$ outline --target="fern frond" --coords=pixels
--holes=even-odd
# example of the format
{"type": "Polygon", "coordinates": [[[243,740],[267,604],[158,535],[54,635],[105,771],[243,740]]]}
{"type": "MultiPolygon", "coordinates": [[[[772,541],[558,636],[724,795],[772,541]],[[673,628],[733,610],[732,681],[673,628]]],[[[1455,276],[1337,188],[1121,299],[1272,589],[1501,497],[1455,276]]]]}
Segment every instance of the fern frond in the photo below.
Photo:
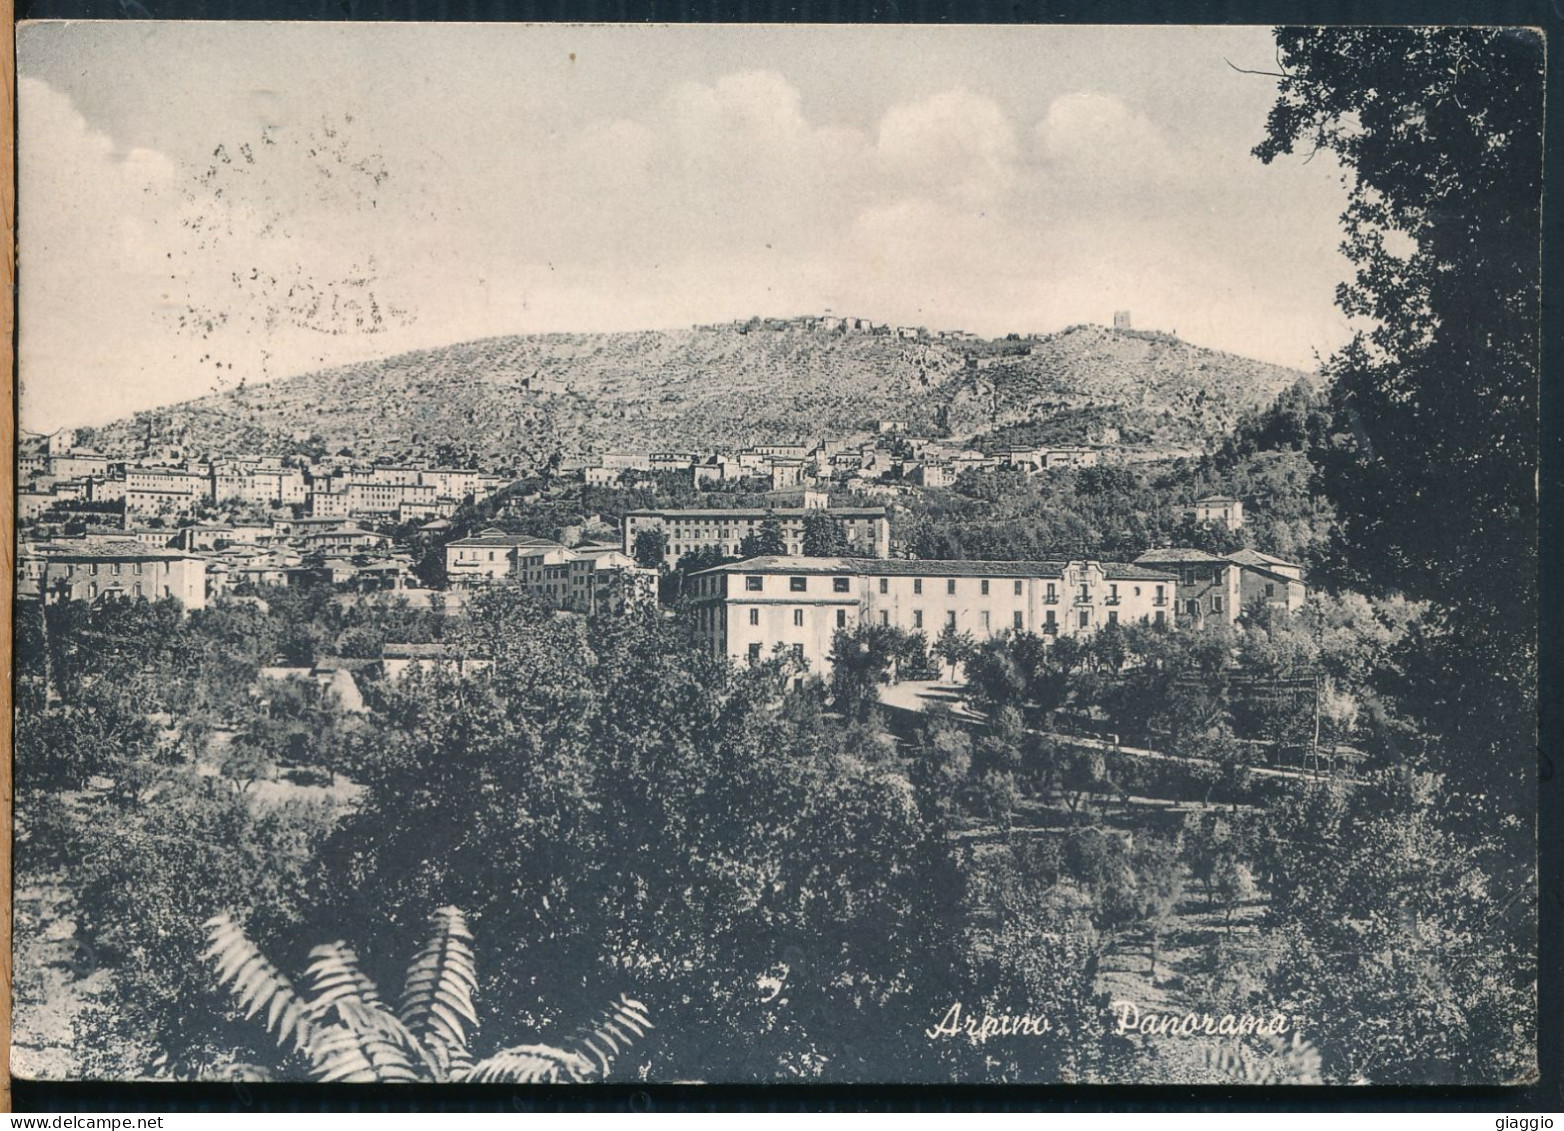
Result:
{"type": "Polygon", "coordinates": [[[307,972],[314,995],[308,1007],[310,1017],[317,1025],[333,1021],[357,1039],[357,1059],[346,1055],[346,1044],[333,1044],[336,1058],[328,1070],[356,1078],[364,1069],[359,1059],[367,1063],[375,1081],[391,1083],[421,1080],[420,1066],[427,1069],[430,1076],[438,1078],[439,1072],[418,1040],[386,1007],[374,982],[361,971],[356,953],[341,941],[316,947],[310,953],[310,963],[307,972]]]}
{"type": "Polygon", "coordinates": [[[445,1075],[460,1077],[472,1066],[467,1036],[478,1025],[474,1002],[477,987],[476,964],[471,944],[472,936],[460,909],[447,906],[430,914],[431,937],[410,963],[399,1010],[400,1021],[418,1039],[445,1075]]]}
{"type": "Polygon", "coordinates": [[[267,1028],[276,1038],[279,1046],[291,1042],[296,1052],[304,1052],[311,1039],[313,1027],[302,1002],[289,979],[264,956],[230,914],[223,913],[205,922],[208,945],[200,957],[214,965],[217,983],[235,997],[247,1020],[265,1010],[267,1028]]]}
{"type": "Polygon", "coordinates": [[[321,1083],[347,1082],[354,1083],[373,1083],[378,1081],[374,1065],[364,1048],[360,1035],[344,1025],[331,1025],[317,1029],[309,1050],[315,1077],[321,1083]]]}
{"type": "Polygon", "coordinates": [[[503,1050],[472,1066],[460,1078],[463,1082],[521,1084],[560,1083],[576,1083],[588,1081],[596,1075],[596,1068],[586,1057],[566,1049],[547,1045],[525,1045],[503,1050]]]}
{"type": "Polygon", "coordinates": [[[567,1042],[567,1046],[579,1055],[589,1055],[595,1066],[594,1074],[599,1078],[607,1078],[615,1061],[655,1027],[644,1004],[621,993],[619,998],[602,1011],[594,1021],[582,1026],[567,1042]]]}
{"type": "Polygon", "coordinates": [[[311,1016],[318,1019],[325,1016],[334,1007],[345,1002],[371,1009],[384,1009],[377,986],[359,968],[356,952],[340,941],[315,947],[310,952],[306,973],[312,993],[309,1009],[311,1016]]]}

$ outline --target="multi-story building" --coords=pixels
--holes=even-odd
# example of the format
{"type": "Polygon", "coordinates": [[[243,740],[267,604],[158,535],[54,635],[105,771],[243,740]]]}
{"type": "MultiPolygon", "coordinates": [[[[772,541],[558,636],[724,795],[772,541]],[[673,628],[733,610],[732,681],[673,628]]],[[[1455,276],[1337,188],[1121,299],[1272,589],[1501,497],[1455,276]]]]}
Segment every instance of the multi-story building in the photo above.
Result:
{"type": "Polygon", "coordinates": [[[433,486],[439,498],[452,500],[459,503],[466,501],[478,493],[480,477],[480,473],[474,470],[450,468],[431,468],[420,471],[418,482],[422,485],[433,486]]]}
{"type": "Polygon", "coordinates": [[[310,488],[302,470],[269,465],[258,460],[238,460],[215,463],[212,469],[212,497],[220,502],[232,499],[264,507],[275,507],[306,503],[310,488]]]}
{"type": "Polygon", "coordinates": [[[1064,467],[1094,467],[1100,463],[1100,454],[1097,450],[1086,447],[1063,447],[1043,450],[1041,454],[1043,458],[1042,469],[1047,470],[1064,467]]]}
{"type": "Polygon", "coordinates": [[[1183,508],[1182,513],[1184,517],[1199,523],[1211,522],[1223,525],[1235,531],[1244,525],[1244,509],[1242,500],[1234,497],[1213,495],[1199,498],[1190,506],[1183,508]]]}
{"type": "Polygon", "coordinates": [[[1151,550],[1136,559],[1137,564],[1177,573],[1180,579],[1178,620],[1197,627],[1212,622],[1235,623],[1244,610],[1257,601],[1292,612],[1303,606],[1307,596],[1302,567],[1274,556],[1247,549],[1223,557],[1188,547],[1151,550]]]}
{"type": "Polygon", "coordinates": [[[1302,567],[1271,555],[1248,549],[1243,549],[1229,555],[1229,559],[1240,567],[1240,592],[1241,608],[1248,609],[1257,601],[1269,606],[1283,608],[1289,613],[1301,608],[1307,597],[1302,567]]]}
{"type": "Polygon", "coordinates": [[[685,553],[708,546],[727,556],[739,556],[744,537],[759,533],[767,520],[777,522],[789,555],[802,554],[805,516],[821,512],[840,524],[848,543],[866,557],[887,558],[890,553],[889,521],[884,507],[813,507],[806,502],[806,506],[781,508],[683,509],[630,511],[624,518],[622,550],[633,555],[636,538],[644,531],[661,532],[666,536],[665,564],[671,569],[685,553]]]}
{"type": "Polygon", "coordinates": [[[344,492],[350,514],[365,516],[372,515],[396,516],[404,506],[417,507],[421,505],[430,508],[428,512],[432,514],[437,498],[436,486],[417,483],[349,482],[344,492]]]}
{"type": "Polygon", "coordinates": [[[126,469],[124,499],[126,514],[187,514],[198,505],[211,499],[212,480],[209,474],[178,468],[150,467],[130,467],[126,469]]]}
{"type": "Polygon", "coordinates": [[[390,542],[386,536],[351,526],[338,529],[318,531],[299,536],[297,540],[309,551],[325,553],[361,553],[385,547],[390,542]]]}
{"type": "Polygon", "coordinates": [[[346,490],[334,491],[327,488],[315,487],[310,490],[307,497],[306,514],[312,518],[351,518],[352,514],[346,490]]]}
{"type": "Polygon", "coordinates": [[[757,455],[776,459],[793,459],[802,460],[808,456],[811,446],[807,443],[777,443],[773,444],[757,444],[746,450],[757,455]]]}
{"type": "Polygon", "coordinates": [[[918,465],[911,476],[914,482],[925,488],[947,488],[955,481],[955,471],[950,463],[931,460],[918,465]]]}
{"type": "Polygon", "coordinates": [[[1006,633],[1032,633],[1048,638],[1088,635],[1114,623],[1171,624],[1177,581],[1170,572],[1133,565],[1086,560],[1026,562],[776,557],[755,558],[695,573],[697,627],[713,650],[736,661],[757,661],[781,647],[820,673],[828,670],[835,632],[864,625],[889,626],[934,637],[948,628],[984,639],[1006,633]]]}
{"type": "Polygon", "coordinates": [[[110,474],[111,462],[108,456],[83,450],[79,450],[66,454],[51,454],[48,459],[47,474],[59,478],[69,478],[106,477],[110,474]]]}
{"type": "Polygon", "coordinates": [[[458,587],[484,583],[514,576],[519,555],[525,550],[557,545],[549,540],[525,535],[515,535],[491,528],[469,537],[452,541],[445,546],[445,567],[450,584],[458,587]]]}
{"type": "Polygon", "coordinates": [[[125,540],[114,542],[56,542],[37,549],[42,565],[35,570],[38,591],[47,603],[66,599],[93,602],[110,599],[177,599],[186,610],[206,607],[206,563],[202,558],[175,550],[154,548],[135,541],[125,540]]]}
{"type": "Polygon", "coordinates": [[[635,452],[611,452],[602,454],[598,461],[598,466],[616,471],[633,470],[650,471],[652,467],[652,458],[650,454],[635,452]]]}
{"type": "Polygon", "coordinates": [[[558,608],[586,614],[622,611],[625,607],[656,601],[657,570],[640,567],[633,558],[613,546],[589,546],[568,548],[558,543],[518,550],[515,576],[523,588],[558,608]]]}
{"type": "Polygon", "coordinates": [[[1135,565],[1165,570],[1178,576],[1179,585],[1177,614],[1179,622],[1198,628],[1208,623],[1234,623],[1241,610],[1241,571],[1237,564],[1228,559],[1195,548],[1175,547],[1148,551],[1135,559],[1135,565]]]}

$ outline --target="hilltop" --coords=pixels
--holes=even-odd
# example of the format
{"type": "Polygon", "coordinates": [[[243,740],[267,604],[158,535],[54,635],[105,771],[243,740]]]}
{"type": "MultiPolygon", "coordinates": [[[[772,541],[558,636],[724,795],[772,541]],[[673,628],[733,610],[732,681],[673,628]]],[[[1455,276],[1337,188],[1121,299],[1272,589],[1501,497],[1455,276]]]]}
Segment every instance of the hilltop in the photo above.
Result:
{"type": "Polygon", "coordinates": [[[493,466],[527,465],[558,452],[566,458],[610,450],[711,450],[853,432],[884,418],[904,419],[913,431],[964,437],[1024,435],[1077,443],[1117,438],[1125,443],[1204,448],[1232,427],[1241,413],[1269,402],[1301,372],[1199,347],[1162,333],[1077,326],[1050,335],[996,340],[831,329],[816,320],[768,320],[659,332],[553,334],[485,339],[329,369],[209,395],[92,430],[97,445],[127,455],[149,443],[207,455],[352,451],[359,458],[408,458],[441,452],[493,466]]]}

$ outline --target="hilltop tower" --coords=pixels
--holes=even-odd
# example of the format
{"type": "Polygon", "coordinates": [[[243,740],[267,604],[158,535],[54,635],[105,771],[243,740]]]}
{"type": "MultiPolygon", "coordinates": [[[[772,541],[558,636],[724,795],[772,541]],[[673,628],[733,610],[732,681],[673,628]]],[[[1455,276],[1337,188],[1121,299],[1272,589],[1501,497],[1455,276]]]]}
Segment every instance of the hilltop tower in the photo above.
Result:
{"type": "Polygon", "coordinates": [[[1131,318],[1131,313],[1127,310],[1114,311],[1113,320],[1113,328],[1116,330],[1128,330],[1132,329],[1131,318]]]}

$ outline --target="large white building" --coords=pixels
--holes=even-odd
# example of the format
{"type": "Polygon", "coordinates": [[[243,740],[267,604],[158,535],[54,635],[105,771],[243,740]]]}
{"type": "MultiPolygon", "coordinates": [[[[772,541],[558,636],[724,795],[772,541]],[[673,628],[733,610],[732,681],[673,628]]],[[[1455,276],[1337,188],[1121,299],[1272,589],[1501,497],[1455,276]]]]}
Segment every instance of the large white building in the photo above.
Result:
{"type": "Polygon", "coordinates": [[[1172,573],[1135,565],[1087,560],[1015,562],[992,561],[878,560],[776,556],[755,558],[695,573],[695,613],[698,629],[713,650],[736,661],[759,661],[781,647],[819,672],[828,671],[834,633],[864,625],[883,625],[926,634],[931,641],[948,627],[981,640],[1012,631],[1051,637],[1088,635],[1112,623],[1172,624],[1177,580],[1172,573]]]}

